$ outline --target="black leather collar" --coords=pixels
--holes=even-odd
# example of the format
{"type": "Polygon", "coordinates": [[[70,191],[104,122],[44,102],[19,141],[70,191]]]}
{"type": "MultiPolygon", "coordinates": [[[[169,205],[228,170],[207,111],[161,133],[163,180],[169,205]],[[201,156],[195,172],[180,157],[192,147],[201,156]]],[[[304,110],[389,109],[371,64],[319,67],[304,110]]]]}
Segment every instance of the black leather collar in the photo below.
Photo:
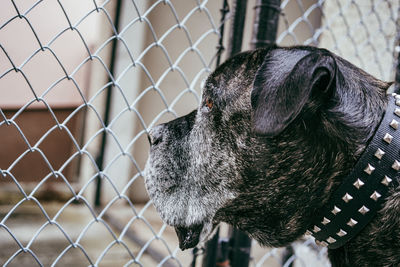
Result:
{"type": "Polygon", "coordinates": [[[367,147],[348,176],[343,181],[325,208],[318,222],[307,231],[307,234],[315,237],[317,244],[333,249],[341,247],[347,242],[354,237],[369,223],[380,209],[386,198],[391,187],[399,186],[398,173],[400,170],[400,95],[392,93],[389,98],[387,109],[378,129],[367,147]]]}

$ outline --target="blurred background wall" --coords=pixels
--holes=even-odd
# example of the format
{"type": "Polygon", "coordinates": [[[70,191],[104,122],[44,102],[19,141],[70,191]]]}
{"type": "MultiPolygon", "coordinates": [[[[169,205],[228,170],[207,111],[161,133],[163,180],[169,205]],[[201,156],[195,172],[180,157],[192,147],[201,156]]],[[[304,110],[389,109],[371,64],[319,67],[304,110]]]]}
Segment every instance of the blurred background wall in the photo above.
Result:
{"type": "MultiPolygon", "coordinates": [[[[88,50],[92,52],[101,41],[103,28],[101,18],[92,13],[79,24],[79,20],[94,7],[90,1],[70,0],[61,7],[56,1],[41,2],[26,0],[28,1],[16,1],[19,13],[10,1],[3,1],[0,11],[0,41],[1,45],[0,56],[0,71],[2,75],[0,82],[0,107],[6,118],[15,118],[15,124],[0,126],[0,169],[8,169],[13,163],[12,173],[17,180],[32,188],[52,171],[62,168],[62,172],[68,180],[75,183],[79,181],[78,173],[79,159],[68,160],[77,150],[68,134],[74,136],[78,143],[82,143],[85,114],[83,110],[75,110],[84,103],[83,97],[87,97],[93,75],[98,79],[104,79],[100,73],[96,74],[91,62],[81,65],[89,56],[88,50]],[[70,132],[54,127],[66,120],[65,124],[70,132]],[[27,153],[33,147],[40,149],[27,153]],[[64,16],[64,11],[68,13],[68,17],[64,16]],[[26,139],[22,136],[20,132],[24,133],[26,139]],[[75,29],[69,26],[77,25],[75,29]]],[[[10,176],[0,180],[3,189],[8,187],[11,191],[18,191],[10,176]]],[[[47,184],[43,188],[53,188],[58,186],[47,184]]],[[[7,193],[1,201],[9,201],[7,193]]]]}

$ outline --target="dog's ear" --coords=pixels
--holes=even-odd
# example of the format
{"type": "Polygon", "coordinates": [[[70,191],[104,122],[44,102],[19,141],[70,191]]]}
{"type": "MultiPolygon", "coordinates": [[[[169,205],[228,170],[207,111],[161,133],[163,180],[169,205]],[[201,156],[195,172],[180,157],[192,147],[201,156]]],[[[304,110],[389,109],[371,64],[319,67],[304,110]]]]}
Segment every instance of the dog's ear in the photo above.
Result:
{"type": "Polygon", "coordinates": [[[263,63],[256,73],[251,96],[251,104],[254,112],[253,123],[256,133],[270,136],[274,136],[282,132],[299,114],[304,106],[311,97],[320,101],[326,100],[333,91],[335,86],[337,67],[334,57],[327,50],[317,50],[311,52],[293,64],[293,57],[288,56],[286,60],[289,67],[285,65],[284,59],[272,59],[267,56],[263,63]],[[281,64],[274,64],[278,61],[281,64]],[[286,72],[284,75],[279,72],[286,72]]]}

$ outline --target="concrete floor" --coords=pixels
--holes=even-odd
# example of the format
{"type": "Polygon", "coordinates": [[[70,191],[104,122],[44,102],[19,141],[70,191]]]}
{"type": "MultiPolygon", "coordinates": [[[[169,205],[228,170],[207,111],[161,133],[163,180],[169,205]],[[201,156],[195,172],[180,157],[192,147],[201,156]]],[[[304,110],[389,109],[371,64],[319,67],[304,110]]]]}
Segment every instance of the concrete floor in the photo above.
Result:
{"type": "MultiPolygon", "coordinates": [[[[72,204],[63,210],[56,220],[65,233],[64,233],[55,225],[48,224],[43,212],[32,200],[23,204],[13,211],[4,224],[24,248],[29,248],[43,266],[88,266],[92,265],[102,267],[131,266],[143,266],[147,267],[158,266],[172,267],[177,266],[190,266],[193,258],[191,250],[182,252],[178,247],[178,241],[173,229],[162,224],[153,206],[135,205],[136,213],[129,207],[125,205],[113,206],[103,215],[104,221],[96,222],[89,209],[84,205],[76,205],[72,204]],[[68,238],[74,243],[79,243],[80,247],[72,248],[68,238]],[[171,259],[165,258],[172,255],[176,258],[171,259]],[[119,244],[115,242],[116,239],[121,240],[119,244]],[[136,264],[133,259],[137,260],[136,264]]],[[[32,255],[28,252],[16,254],[20,249],[17,243],[4,227],[1,222],[13,206],[1,205],[0,209],[0,266],[2,266],[11,258],[7,266],[40,266],[32,255]]],[[[265,249],[253,242],[251,253],[252,260],[250,266],[261,266],[276,267],[281,266],[281,249],[265,249]]],[[[330,265],[324,256],[316,257],[316,251],[298,244],[296,253],[299,257],[294,266],[300,266],[325,267],[330,265]]],[[[57,203],[42,205],[51,220],[63,206],[57,203]]],[[[198,261],[196,266],[201,266],[201,256],[198,261]]],[[[224,232],[222,227],[221,232],[222,237],[224,232]]]]}
{"type": "MultiPolygon", "coordinates": [[[[159,240],[154,240],[145,252],[141,251],[142,247],[134,243],[125,235],[122,239],[123,243],[117,245],[113,236],[102,222],[95,222],[89,210],[84,205],[69,205],[56,220],[71,240],[75,242],[79,239],[80,248],[71,248],[61,257],[57,259],[71,244],[58,226],[47,224],[39,234],[39,230],[47,221],[43,213],[35,203],[28,202],[16,209],[4,223],[23,247],[29,247],[43,266],[51,266],[56,262],[55,266],[87,266],[92,265],[101,266],[157,266],[158,264],[149,254],[147,250],[158,253],[165,256],[169,254],[164,242],[159,240]],[[127,265],[135,257],[141,264],[133,263],[127,265]]],[[[20,249],[17,243],[5,229],[0,226],[0,266],[4,265],[9,259],[13,258],[6,266],[40,266],[32,255],[28,252],[13,256],[20,249]]],[[[128,229],[134,229],[133,233],[137,233],[141,240],[147,241],[154,237],[148,226],[142,220],[136,219],[128,229]]],[[[118,219],[124,224],[134,217],[132,211],[122,207],[107,215],[121,214],[118,219]]],[[[172,229],[166,229],[161,237],[166,241],[170,248],[175,249],[177,242],[172,229]]],[[[58,204],[47,204],[42,207],[52,219],[62,206],[58,204]]],[[[183,253],[179,251],[178,256],[183,266],[187,266],[191,258],[190,252],[183,253]]],[[[154,224],[154,219],[147,214],[156,214],[150,209],[145,215],[156,232],[163,225],[159,222],[154,224]]],[[[0,206],[0,221],[9,212],[12,206],[0,206]]],[[[118,229],[112,228],[113,233],[117,238],[121,235],[118,229]]],[[[176,261],[169,260],[170,266],[180,266],[176,261]]]]}

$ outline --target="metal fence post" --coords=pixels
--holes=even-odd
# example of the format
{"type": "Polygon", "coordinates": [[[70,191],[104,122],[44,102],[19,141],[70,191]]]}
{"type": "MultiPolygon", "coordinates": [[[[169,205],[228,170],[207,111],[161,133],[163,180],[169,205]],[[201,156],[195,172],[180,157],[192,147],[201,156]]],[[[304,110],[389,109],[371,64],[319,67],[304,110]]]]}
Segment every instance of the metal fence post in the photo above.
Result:
{"type": "Polygon", "coordinates": [[[234,2],[233,21],[232,19],[231,29],[229,37],[230,43],[229,41],[228,48],[228,57],[231,57],[241,51],[242,47],[244,27],[246,15],[247,4],[247,0],[237,0],[234,2]]]}
{"type": "MultiPolygon", "coordinates": [[[[276,39],[280,9],[280,0],[258,0],[255,9],[256,13],[253,31],[253,35],[251,44],[253,48],[258,48],[274,44],[276,39]]],[[[251,239],[243,232],[234,228],[231,240],[232,251],[231,256],[231,266],[236,267],[249,266],[251,247],[251,239]]]]}
{"type": "MultiPolygon", "coordinates": [[[[247,0],[234,0],[233,3],[232,13],[233,13],[228,45],[227,58],[229,58],[241,51],[242,47],[244,26],[245,21],[247,4],[247,0]]],[[[219,229],[214,237],[206,244],[205,255],[203,261],[203,267],[225,266],[229,266],[231,260],[228,257],[231,248],[230,243],[232,242],[222,241],[219,240],[219,229]]],[[[224,6],[221,12],[225,12],[222,14],[223,19],[226,13],[229,9],[226,0],[224,0],[224,6]]],[[[220,44],[219,48],[222,53],[222,44],[223,36],[221,35],[220,44]]],[[[220,62],[220,56],[217,61],[217,67],[220,62]]],[[[223,34],[223,29],[221,29],[221,34],[223,34]]],[[[250,246],[248,246],[248,251],[250,251],[250,246]]],[[[247,235],[244,237],[248,239],[247,235]]]]}
{"type": "MultiPolygon", "coordinates": [[[[211,266],[215,266],[217,262],[217,255],[219,248],[219,228],[213,238],[206,243],[205,251],[205,255],[202,264],[205,267],[211,266]]],[[[230,9],[228,4],[228,0],[224,0],[222,9],[220,10],[221,14],[221,25],[219,41],[217,49],[218,49],[218,55],[216,63],[216,66],[219,66],[221,61],[221,57],[224,50],[223,42],[225,26],[225,21],[227,13],[229,13],[230,9]]],[[[193,251],[193,258],[191,266],[196,266],[196,261],[198,254],[198,250],[196,247],[193,251]]]]}
{"type": "Polygon", "coordinates": [[[395,68],[395,92],[399,93],[400,91],[400,25],[398,25],[396,42],[395,46],[395,50],[397,53],[397,60],[395,68]]]}
{"type": "Polygon", "coordinates": [[[256,11],[253,31],[252,42],[251,41],[252,48],[258,48],[274,44],[276,39],[279,19],[280,10],[280,0],[258,0],[254,10],[256,11]]]}
{"type": "MultiPolygon", "coordinates": [[[[95,195],[94,203],[95,207],[99,207],[101,204],[101,196],[102,180],[101,173],[103,168],[105,148],[107,140],[107,132],[105,128],[102,134],[101,141],[101,145],[99,153],[96,159],[96,164],[99,170],[97,177],[95,195]]],[[[113,77],[109,77],[108,83],[112,83],[108,87],[106,91],[105,110],[104,109],[103,121],[106,128],[109,123],[110,118],[110,114],[112,95],[113,81],[113,77]]],[[[117,52],[118,38],[116,35],[112,42],[111,55],[109,69],[110,74],[114,75],[115,70],[116,52],[117,52]]],[[[119,25],[121,12],[122,0],[118,0],[115,6],[114,25],[116,32],[117,35],[119,30],[119,25]]]]}
{"type": "Polygon", "coordinates": [[[231,263],[231,267],[240,267],[249,266],[250,259],[251,245],[251,239],[243,232],[237,229],[234,229],[232,235],[231,242],[232,251],[230,259],[231,263]]]}

